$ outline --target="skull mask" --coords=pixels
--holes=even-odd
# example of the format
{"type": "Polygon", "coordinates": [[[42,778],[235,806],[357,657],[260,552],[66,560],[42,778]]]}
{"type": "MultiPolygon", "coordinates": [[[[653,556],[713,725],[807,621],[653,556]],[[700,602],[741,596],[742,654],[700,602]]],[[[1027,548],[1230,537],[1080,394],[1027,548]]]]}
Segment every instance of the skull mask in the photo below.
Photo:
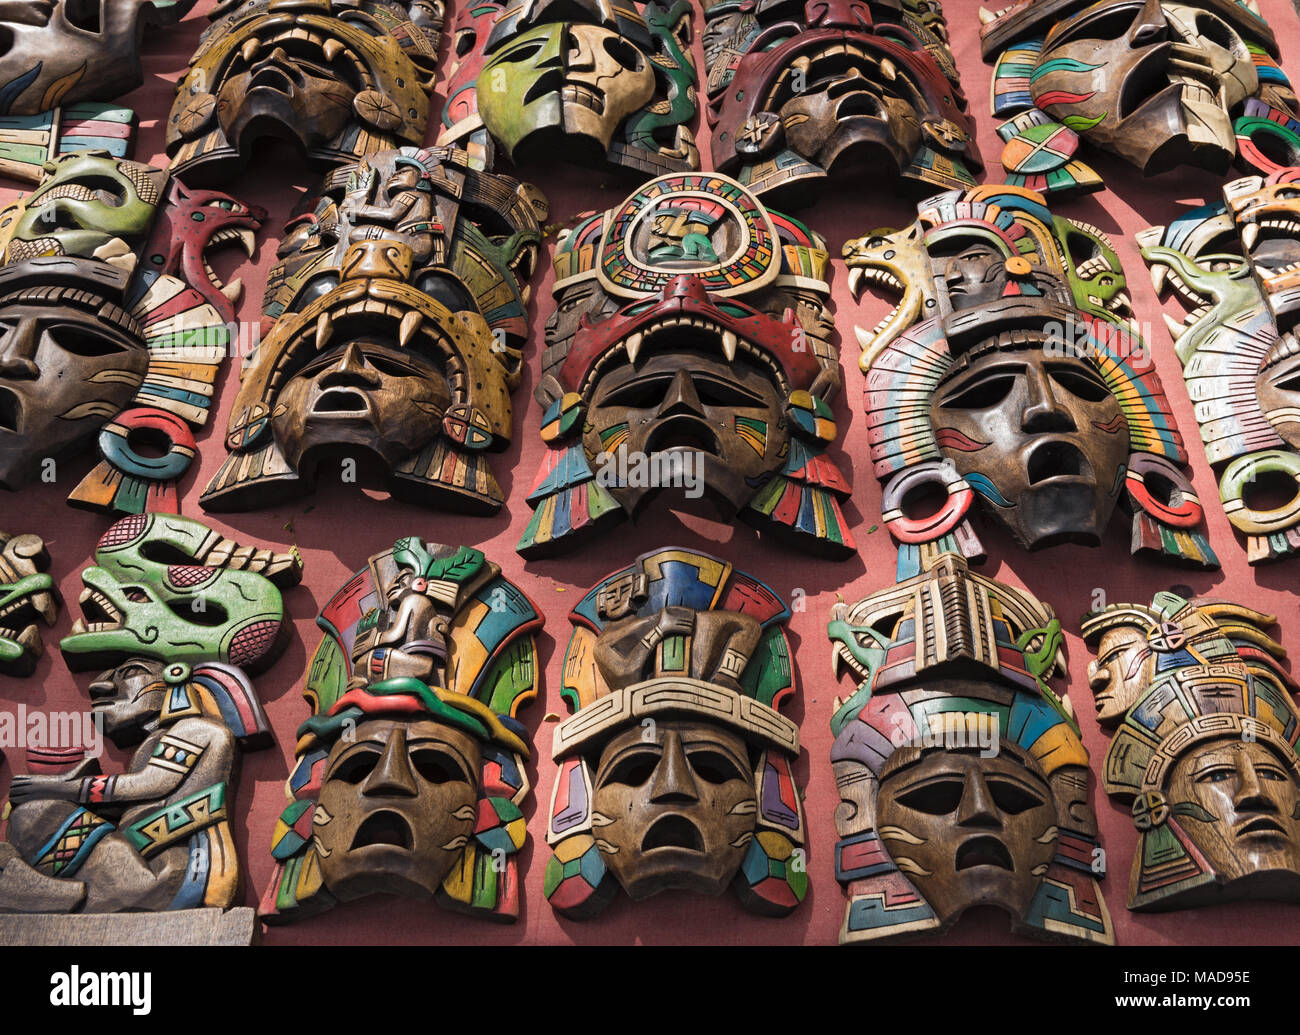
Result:
{"type": "Polygon", "coordinates": [[[0,115],[28,116],[40,114],[61,105],[87,100],[103,101],[116,98],[140,85],[143,80],[140,46],[146,28],[179,19],[193,4],[193,0],[169,4],[151,0],[3,0],[0,9],[0,115]]]}
{"type": "Polygon", "coordinates": [[[1082,132],[1090,141],[1124,158],[1150,175],[1187,163],[1222,174],[1237,151],[1231,111],[1259,91],[1259,78],[1248,47],[1237,27],[1210,3],[1177,4],[1152,0],[1101,0],[1054,27],[1043,44],[1030,88],[1035,103],[1052,117],[1082,132]]]}

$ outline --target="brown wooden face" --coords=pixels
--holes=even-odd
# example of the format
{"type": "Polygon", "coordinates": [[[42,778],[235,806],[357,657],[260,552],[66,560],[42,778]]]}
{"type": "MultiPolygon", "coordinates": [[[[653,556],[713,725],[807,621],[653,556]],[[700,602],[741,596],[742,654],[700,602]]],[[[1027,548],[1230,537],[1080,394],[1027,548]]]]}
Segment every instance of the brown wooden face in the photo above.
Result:
{"type": "Polygon", "coordinates": [[[468,734],[437,722],[375,719],[359,723],[350,738],[341,738],[332,749],[312,825],[323,880],[330,893],[343,901],[380,892],[432,897],[473,835],[481,758],[478,742],[468,734]]]}
{"type": "Polygon", "coordinates": [[[28,305],[0,306],[0,485],[15,488],[34,477],[43,458],[56,456],[89,441],[111,417],[126,407],[142,384],[149,362],[149,354],[137,338],[81,309],[28,305]]]}
{"type": "Polygon", "coordinates": [[[1258,76],[1245,41],[1224,19],[1198,4],[1159,3],[1154,0],[1115,0],[1094,4],[1052,30],[1042,48],[1030,88],[1034,98],[1055,120],[1080,119],[1084,137],[1152,174],[1186,163],[1224,172],[1236,150],[1230,110],[1259,90],[1258,76]]]}
{"type": "Polygon", "coordinates": [[[601,753],[595,777],[593,813],[604,862],[630,896],[639,900],[671,887],[715,895],[724,891],[741,865],[754,830],[757,801],[745,743],[737,734],[716,725],[674,720],[630,728],[611,740],[601,753]]]}
{"type": "MultiPolygon", "coordinates": [[[[627,454],[629,466],[639,457],[675,452],[699,458],[703,465],[703,480],[708,489],[737,510],[750,500],[761,477],[775,470],[789,438],[776,385],[763,372],[739,358],[729,363],[686,350],[658,353],[637,366],[625,362],[603,375],[594,390],[584,442],[590,457],[608,451],[627,454]],[[615,451],[609,449],[612,442],[620,442],[615,451]]],[[[633,484],[628,487],[610,486],[610,491],[630,513],[657,487],[633,484]]]]}
{"type": "Polygon", "coordinates": [[[1171,772],[1167,796],[1170,807],[1177,810],[1178,822],[1220,877],[1229,881],[1263,870],[1282,869],[1300,873],[1300,791],[1292,774],[1263,742],[1232,739],[1203,743],[1180,758],[1171,772]],[[1178,809],[1189,802],[1195,809],[1178,809]]]}
{"type": "Polygon", "coordinates": [[[358,446],[382,458],[390,466],[429,443],[440,431],[442,419],[452,398],[446,377],[428,360],[413,352],[369,341],[354,341],[338,347],[312,361],[290,379],[278,397],[273,413],[273,432],[287,462],[300,471],[303,459],[319,448],[358,446]]]}
{"type": "Polygon", "coordinates": [[[885,763],[877,798],[877,828],[890,856],[944,923],[974,905],[997,905],[1017,917],[1025,915],[1054,853],[1057,839],[1057,810],[1048,784],[1018,749],[1003,741],[996,756],[984,759],[977,751],[930,749],[912,764],[885,763]]]}
{"type": "Polygon", "coordinates": [[[1144,663],[1150,652],[1145,631],[1135,626],[1117,626],[1105,631],[1097,644],[1096,659],[1089,663],[1087,672],[1089,684],[1095,698],[1098,723],[1107,724],[1119,721],[1139,699],[1147,684],[1147,669],[1144,663]]]}
{"type": "Polygon", "coordinates": [[[88,687],[93,715],[104,724],[104,732],[118,745],[138,742],[143,736],[146,724],[156,719],[162,710],[167,685],[162,678],[165,662],[135,657],[126,661],[111,670],[104,672],[88,687]]]}
{"type": "Polygon", "coordinates": [[[1256,387],[1260,406],[1276,433],[1294,448],[1300,448],[1300,351],[1278,362],[1264,366],[1257,376],[1256,387]]]}
{"type": "Polygon", "coordinates": [[[931,421],[941,448],[961,475],[977,475],[988,481],[1001,501],[986,492],[999,519],[1007,523],[1020,543],[1030,549],[1060,542],[1098,543],[1123,487],[1120,475],[1130,451],[1128,428],[1121,406],[1090,362],[1073,356],[1049,357],[1039,348],[990,348],[943,382],[931,400],[931,421]]]}

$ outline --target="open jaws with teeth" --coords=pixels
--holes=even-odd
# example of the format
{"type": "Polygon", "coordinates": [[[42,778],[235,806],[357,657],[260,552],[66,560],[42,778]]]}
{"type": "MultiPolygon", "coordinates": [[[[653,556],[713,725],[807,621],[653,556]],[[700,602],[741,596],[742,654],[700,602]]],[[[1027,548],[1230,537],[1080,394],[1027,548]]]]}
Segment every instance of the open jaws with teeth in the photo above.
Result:
{"type": "Polygon", "coordinates": [[[203,256],[203,268],[212,285],[223,295],[233,303],[238,303],[243,293],[243,278],[237,277],[228,283],[223,283],[215,272],[208,256],[209,251],[227,244],[237,244],[244,252],[247,258],[252,259],[256,249],[256,232],[248,228],[227,227],[217,231],[209,240],[203,256]]]}
{"type": "Polygon", "coordinates": [[[763,358],[763,353],[733,332],[719,326],[706,318],[695,316],[671,316],[658,321],[626,337],[623,342],[628,361],[634,364],[646,343],[662,333],[676,329],[697,330],[704,336],[713,338],[720,343],[722,351],[728,362],[734,362],[738,352],[746,353],[758,358],[763,358]]]}
{"type": "MultiPolygon", "coordinates": [[[[853,78],[859,79],[862,93],[874,94],[882,90],[894,92],[889,85],[899,81],[899,70],[889,58],[875,54],[846,40],[840,40],[810,53],[804,53],[794,57],[769,91],[763,109],[778,112],[785,103],[800,93],[814,92],[830,84],[853,78]]],[[[864,114],[881,117],[880,103],[873,103],[871,110],[853,111],[850,107],[842,115],[864,114]]]]}
{"type": "Polygon", "coordinates": [[[561,90],[561,99],[564,104],[576,105],[590,109],[597,115],[603,115],[606,107],[605,97],[583,84],[565,83],[561,90]]]}
{"type": "Polygon", "coordinates": [[[125,617],[122,613],[104,593],[90,586],[85,586],[78,600],[83,616],[74,622],[71,631],[73,635],[111,630],[121,628],[125,617]]]}
{"type": "Polygon", "coordinates": [[[869,333],[869,339],[874,339],[896,318],[902,305],[907,286],[884,267],[876,265],[853,265],[850,258],[849,283],[850,292],[855,301],[860,301],[863,292],[869,284],[874,284],[885,292],[898,297],[900,301],[885,314],[869,333]]]}
{"type": "Polygon", "coordinates": [[[249,37],[238,50],[238,57],[229,70],[228,75],[237,75],[251,70],[256,63],[267,58],[279,49],[298,63],[313,64],[320,68],[328,68],[334,65],[338,58],[350,49],[339,39],[316,32],[311,27],[289,23],[290,27],[264,39],[257,36],[249,37]]]}

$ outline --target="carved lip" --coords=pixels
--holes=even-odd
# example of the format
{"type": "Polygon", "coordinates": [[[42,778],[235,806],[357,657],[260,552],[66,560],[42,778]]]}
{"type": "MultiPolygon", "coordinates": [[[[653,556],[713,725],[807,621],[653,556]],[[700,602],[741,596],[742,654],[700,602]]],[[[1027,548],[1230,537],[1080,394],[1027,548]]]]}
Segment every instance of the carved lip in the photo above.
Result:
{"type": "Polygon", "coordinates": [[[339,418],[347,419],[368,416],[373,408],[368,394],[357,388],[351,387],[332,387],[324,390],[316,397],[309,412],[312,417],[339,418]]]}
{"type": "Polygon", "coordinates": [[[1239,826],[1234,836],[1238,839],[1245,839],[1259,837],[1271,837],[1286,836],[1287,832],[1280,822],[1273,818],[1268,816],[1257,815],[1239,826]]]}
{"type": "Polygon", "coordinates": [[[643,837],[640,849],[644,853],[665,849],[703,853],[704,849],[704,841],[701,833],[694,823],[685,817],[678,814],[671,814],[662,817],[654,822],[643,837]]]}
{"type": "Polygon", "coordinates": [[[358,828],[349,849],[356,850],[374,846],[393,847],[409,850],[413,849],[414,837],[410,825],[402,816],[390,810],[381,810],[368,816],[358,828]]]}
{"type": "Polygon", "coordinates": [[[1062,484],[1073,482],[1091,485],[1095,480],[1094,472],[1083,451],[1071,442],[1058,438],[1049,438],[1031,447],[1025,462],[1030,488],[1047,483],[1062,484]]]}
{"type": "Polygon", "coordinates": [[[647,453],[678,451],[697,451],[716,456],[722,452],[718,439],[706,421],[699,417],[687,414],[677,414],[663,417],[647,439],[645,447],[647,453]]]}
{"type": "Polygon", "coordinates": [[[984,866],[992,866],[1014,872],[1014,863],[1009,851],[1001,840],[992,836],[986,835],[972,838],[966,841],[958,847],[955,859],[955,869],[959,872],[966,869],[984,866]]]}

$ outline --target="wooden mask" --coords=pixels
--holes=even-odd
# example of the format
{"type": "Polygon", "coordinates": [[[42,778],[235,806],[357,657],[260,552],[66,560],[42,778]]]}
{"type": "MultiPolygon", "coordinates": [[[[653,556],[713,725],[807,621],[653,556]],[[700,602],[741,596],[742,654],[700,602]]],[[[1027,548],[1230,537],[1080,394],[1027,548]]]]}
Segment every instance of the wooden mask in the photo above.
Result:
{"type": "Polygon", "coordinates": [[[304,693],[313,714],[298,730],[297,757],[287,788],[292,800],[276,826],[272,850],[277,865],[259,910],[267,922],[287,922],[375,892],[436,899],[445,906],[500,922],[514,922],[519,912],[518,861],[527,831],[520,807],[530,790],[524,764],[529,755],[526,730],[514,716],[538,692],[534,633],[544,622],[531,601],[476,549],[428,544],[410,536],[377,555],[330,600],[317,619],[325,634],[308,669],[304,693]]]}
{"type": "Polygon", "coordinates": [[[375,467],[396,496],[465,513],[494,513],[504,502],[486,455],[507,448],[512,430],[511,392],[517,384],[527,330],[526,302],[547,204],[536,190],[507,177],[471,170],[464,151],[405,148],[374,155],[329,177],[316,207],[289,224],[263,300],[267,331],[242,378],[227,430],[228,459],[206,488],[200,504],[209,511],[243,510],[273,504],[309,492],[325,459],[375,467]]]}
{"type": "Polygon", "coordinates": [[[120,746],[139,744],[121,775],[101,775],[98,758],[88,757],[68,771],[13,777],[7,842],[0,845],[0,913],[97,913],[229,908],[241,902],[240,873],[230,820],[240,750],[270,746],[271,732],[247,673],[265,668],[275,657],[286,633],[280,587],[295,585],[302,575],[299,555],[241,546],[194,520],[162,513],[124,517],[105,532],[96,549],[94,565],[83,572],[82,614],[60,646],[72,670],[108,668],[89,685],[90,707],[104,732],[120,746]]]}
{"type": "Polygon", "coordinates": [[[970,572],[965,557],[926,547],[922,573],[850,605],[836,604],[828,627],[836,673],[850,672],[858,687],[848,699],[834,702],[832,762],[842,802],[836,812],[836,875],[849,898],[840,943],[867,943],[943,931],[973,906],[997,906],[1010,916],[1015,932],[1047,939],[1113,944],[1113,930],[1097,880],[1106,870],[1087,789],[1088,756],[1063,685],[1066,669],[1062,628],[1049,607],[1023,591],[970,572]]]}
{"type": "Polygon", "coordinates": [[[33,534],[11,535],[0,531],[0,673],[11,676],[26,676],[32,673],[43,650],[38,621],[52,627],[57,616],[58,599],[52,578],[44,573],[50,563],[43,539],[33,534]]]}
{"type": "Polygon", "coordinates": [[[942,194],[921,203],[919,220],[903,231],[879,231],[844,245],[854,293],[871,283],[902,299],[871,333],[859,328],[873,462],[883,488],[884,519],[900,548],[899,577],[916,574],[919,548],[930,543],[979,559],[984,551],[966,516],[977,494],[1024,548],[1034,550],[1067,541],[1097,545],[1121,494],[1133,514],[1133,549],[1204,567],[1219,566],[1204,534],[1202,509],[1185,472],[1184,448],[1149,353],[1133,326],[1123,272],[1111,243],[1096,227],[1050,215],[1041,196],[1018,188],[990,186],[942,194]],[[929,506],[931,493],[943,502],[929,506]]]}
{"type": "Polygon", "coordinates": [[[549,448],[527,502],[537,511],[518,547],[526,557],[554,553],[632,515],[663,489],[685,490],[688,500],[706,495],[720,512],[829,557],[849,557],[856,549],[838,505],[850,490],[824,451],[838,436],[828,403],[840,385],[827,282],[828,259],[824,239],[799,223],[768,210],[739,183],[714,174],[682,174],[651,181],[618,208],[590,218],[562,236],[555,254],[555,311],[547,324],[543,374],[535,395],[544,410],[541,433],[549,448]]]}
{"type": "Polygon", "coordinates": [[[419,146],[424,140],[443,18],[442,0],[225,0],[216,7],[187,76],[180,84],[167,125],[166,145],[174,173],[188,183],[207,185],[227,181],[247,164],[259,139],[276,136],[296,143],[311,164],[328,169],[353,162],[369,154],[408,145],[419,146]]]}
{"type": "Polygon", "coordinates": [[[705,3],[706,26],[704,40],[714,168],[744,182],[753,192],[792,207],[817,194],[816,184],[832,172],[867,169],[938,188],[972,186],[982,165],[939,6],[905,0],[899,4],[864,0],[713,0],[705,3]]]}
{"type": "Polygon", "coordinates": [[[1049,0],[1014,4],[996,15],[981,12],[983,58],[995,63],[992,114],[1009,120],[998,129],[1006,144],[1001,158],[1010,184],[1043,192],[1099,189],[1102,179],[1076,156],[1081,138],[1152,175],[1187,165],[1223,174],[1234,159],[1252,165],[1265,138],[1285,137],[1294,161],[1300,158],[1293,122],[1298,109],[1296,97],[1278,64],[1277,41],[1252,0],[1196,0],[1180,3],[1157,0],[1049,0]]]}
{"type": "Polygon", "coordinates": [[[1166,227],[1153,227],[1137,235],[1158,291],[1173,291],[1189,314],[1182,323],[1165,316],[1193,401],[1208,459],[1218,475],[1220,496],[1229,521],[1243,535],[1251,564],[1286,558],[1300,550],[1300,425],[1296,410],[1297,324],[1300,277],[1292,267],[1300,258],[1300,169],[1279,169],[1267,177],[1245,177],[1224,186],[1225,202],[1194,209],[1166,227]]]}
{"type": "Polygon", "coordinates": [[[713,556],[669,547],[645,555],[592,588],[569,616],[575,627],[566,655],[562,693],[574,713],[555,730],[554,757],[560,769],[552,797],[547,839],[554,854],[546,869],[545,891],[553,907],[574,919],[595,915],[621,888],[635,900],[672,888],[719,896],[730,884],[747,909],[779,917],[795,909],[807,892],[802,809],[790,766],[798,754],[798,728],[777,710],[794,692],[790,647],[783,628],[789,612],[770,588],[713,556]]]}
{"type": "Polygon", "coordinates": [[[147,32],[176,23],[194,6],[194,0],[45,0],[36,3],[14,1],[0,4],[0,35],[5,41],[0,57],[0,117],[4,118],[6,146],[0,160],[0,173],[19,182],[35,184],[42,180],[44,164],[62,154],[83,150],[88,139],[120,158],[129,158],[136,129],[136,112],[111,102],[143,84],[142,51],[147,32]]]}
{"type": "Polygon", "coordinates": [[[0,211],[0,488],[16,489],[38,477],[52,478],[56,461],[85,450],[97,439],[103,460],[69,495],[71,505],[112,512],[176,511],[176,483],[196,454],[192,429],[206,422],[216,373],[235,345],[234,304],[242,288],[238,281],[224,286],[211,271],[212,250],[235,244],[251,256],[263,214],[218,193],[190,191],[157,168],[114,158],[94,149],[68,155],[50,164],[44,184],[0,211]]]}
{"type": "Polygon", "coordinates": [[[1113,798],[1130,804],[1139,839],[1129,885],[1128,907],[1139,912],[1175,909],[1240,898],[1300,899],[1300,763],[1295,748],[1300,722],[1293,697],[1299,688],[1279,663],[1286,651],[1266,632],[1276,618],[1226,601],[1190,601],[1170,592],[1160,592],[1148,605],[1116,604],[1084,616],[1083,636],[1098,656],[1087,669],[1100,724],[1113,730],[1102,774],[1103,787],[1113,798]]]}
{"type": "Polygon", "coordinates": [[[512,5],[490,1],[458,10],[452,48],[456,58],[449,74],[448,100],[438,143],[467,149],[476,168],[494,168],[498,147],[516,168],[560,156],[572,162],[626,168],[643,178],[701,167],[690,124],[696,119],[696,72],[691,55],[692,5],[684,0],[608,3],[603,0],[542,0],[512,5]]]}

